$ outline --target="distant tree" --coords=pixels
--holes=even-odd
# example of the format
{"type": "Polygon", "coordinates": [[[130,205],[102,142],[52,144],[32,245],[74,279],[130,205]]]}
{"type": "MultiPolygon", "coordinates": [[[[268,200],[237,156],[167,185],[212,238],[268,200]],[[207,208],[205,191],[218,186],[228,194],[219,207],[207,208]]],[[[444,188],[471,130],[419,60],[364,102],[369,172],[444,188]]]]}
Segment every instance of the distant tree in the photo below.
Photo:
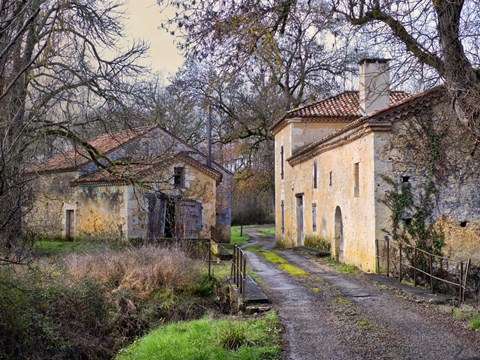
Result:
{"type": "Polygon", "coordinates": [[[0,0],[0,205],[0,244],[4,249],[12,248],[16,239],[20,236],[21,213],[28,195],[26,185],[30,178],[25,176],[25,170],[39,158],[38,150],[44,151],[48,144],[62,146],[64,140],[85,146],[92,157],[100,155],[86,143],[89,128],[106,127],[105,118],[97,115],[109,110],[118,110],[133,102],[134,87],[128,79],[141,75],[141,69],[134,63],[146,50],[146,45],[138,44],[121,54],[115,43],[121,35],[122,29],[119,19],[119,1],[79,0],[0,0]]]}

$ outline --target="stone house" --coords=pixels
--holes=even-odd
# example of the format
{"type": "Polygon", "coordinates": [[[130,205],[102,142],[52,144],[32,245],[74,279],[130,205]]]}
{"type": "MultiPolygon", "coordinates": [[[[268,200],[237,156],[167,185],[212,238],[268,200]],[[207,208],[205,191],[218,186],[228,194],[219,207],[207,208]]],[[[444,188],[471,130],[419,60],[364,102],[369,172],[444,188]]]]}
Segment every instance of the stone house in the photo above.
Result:
{"type": "Polygon", "coordinates": [[[275,140],[275,175],[276,233],[278,241],[289,247],[303,245],[306,237],[320,238],[331,243],[332,254],[340,261],[354,264],[367,271],[376,271],[376,239],[382,239],[400,226],[420,226],[418,221],[425,220],[425,226],[432,226],[442,239],[444,255],[459,258],[469,258],[480,264],[480,158],[478,144],[460,124],[453,113],[445,89],[441,86],[413,95],[389,89],[388,61],[381,59],[365,59],[360,62],[359,91],[347,91],[288,112],[271,127],[275,140]],[[403,207],[391,202],[395,194],[404,194],[411,193],[411,202],[403,207]]]}
{"type": "Polygon", "coordinates": [[[150,126],[101,135],[89,142],[101,155],[94,162],[83,148],[75,147],[64,153],[59,154],[38,165],[31,174],[37,175],[33,185],[35,197],[23,220],[24,229],[31,233],[59,237],[127,239],[179,238],[200,239],[209,239],[213,237],[218,241],[230,241],[231,193],[232,173],[213,161],[208,165],[208,157],[159,126],[150,126]]]}

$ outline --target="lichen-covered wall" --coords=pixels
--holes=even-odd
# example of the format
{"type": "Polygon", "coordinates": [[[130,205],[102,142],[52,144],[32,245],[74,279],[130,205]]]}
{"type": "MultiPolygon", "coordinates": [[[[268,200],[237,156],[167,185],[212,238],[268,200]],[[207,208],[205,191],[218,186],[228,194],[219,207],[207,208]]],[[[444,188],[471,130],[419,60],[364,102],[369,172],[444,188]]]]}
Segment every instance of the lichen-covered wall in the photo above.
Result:
{"type": "Polygon", "coordinates": [[[148,204],[143,194],[155,190],[170,196],[180,196],[187,199],[194,200],[202,204],[202,228],[198,237],[205,239],[210,238],[211,232],[210,228],[215,225],[216,219],[216,184],[215,180],[192,166],[181,163],[174,163],[162,169],[155,174],[143,180],[151,189],[136,187],[137,188],[129,187],[126,199],[128,199],[128,237],[133,238],[147,238],[148,210],[147,212],[148,204]],[[173,179],[174,167],[185,166],[185,187],[180,189],[173,189],[173,179]],[[164,179],[168,179],[167,183],[164,179]]]}
{"type": "Polygon", "coordinates": [[[77,227],[77,234],[80,238],[99,239],[125,239],[127,236],[127,215],[125,201],[127,195],[127,186],[79,186],[76,191],[77,209],[77,217],[76,221],[77,227]]]}
{"type": "Polygon", "coordinates": [[[41,235],[53,237],[60,237],[65,236],[65,220],[66,210],[70,209],[74,210],[76,208],[75,189],[70,187],[70,182],[78,177],[78,172],[62,172],[40,175],[32,184],[33,196],[30,208],[24,209],[23,226],[26,232],[41,235]]]}
{"type": "MultiPolygon", "coordinates": [[[[433,181],[435,191],[431,198],[432,209],[428,221],[435,223],[435,228],[444,234],[445,247],[441,251],[446,255],[459,259],[471,258],[476,264],[480,264],[480,152],[475,142],[462,125],[458,122],[447,101],[443,101],[429,109],[427,108],[394,122],[390,133],[377,134],[375,147],[377,155],[376,178],[378,210],[377,215],[377,238],[382,238],[385,234],[382,229],[391,227],[390,210],[380,202],[385,198],[385,192],[393,188],[382,179],[385,174],[400,186],[407,176],[417,204],[424,193],[430,177],[433,181]]],[[[411,214],[407,211],[401,216],[408,218],[411,214]]]]}
{"type": "MultiPolygon", "coordinates": [[[[149,158],[153,160],[157,157],[163,155],[167,152],[187,151],[192,158],[206,165],[206,158],[203,154],[193,151],[192,148],[174,138],[160,128],[156,128],[142,136],[113,151],[108,154],[109,158],[114,159],[139,156],[143,158],[149,158]]],[[[222,182],[216,187],[217,191],[215,198],[216,207],[215,212],[216,220],[212,225],[216,226],[224,241],[229,243],[230,237],[231,214],[232,194],[232,174],[214,162],[211,166],[222,174],[222,182]]],[[[96,170],[96,165],[90,163],[82,168],[80,172],[87,173],[96,170]]]]}

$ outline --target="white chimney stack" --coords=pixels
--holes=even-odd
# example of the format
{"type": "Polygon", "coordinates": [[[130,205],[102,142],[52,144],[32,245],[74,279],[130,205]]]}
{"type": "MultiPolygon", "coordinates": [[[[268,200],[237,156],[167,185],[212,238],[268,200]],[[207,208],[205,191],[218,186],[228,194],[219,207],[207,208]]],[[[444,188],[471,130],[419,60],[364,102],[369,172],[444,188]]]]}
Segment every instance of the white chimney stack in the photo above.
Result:
{"type": "Polygon", "coordinates": [[[389,105],[390,101],[389,93],[390,91],[390,84],[388,59],[366,58],[359,61],[359,88],[360,112],[364,115],[369,115],[389,105]]]}

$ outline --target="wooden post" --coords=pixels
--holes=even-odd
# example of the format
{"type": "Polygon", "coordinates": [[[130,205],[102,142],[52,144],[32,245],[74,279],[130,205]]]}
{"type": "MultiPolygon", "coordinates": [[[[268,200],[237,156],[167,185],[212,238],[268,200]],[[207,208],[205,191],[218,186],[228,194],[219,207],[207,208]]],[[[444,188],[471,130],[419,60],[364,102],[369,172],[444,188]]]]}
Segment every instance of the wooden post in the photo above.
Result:
{"type": "Polygon", "coordinates": [[[208,278],[211,279],[211,246],[210,242],[207,243],[208,259],[208,278]]]}
{"type": "Polygon", "coordinates": [[[376,255],[376,272],[377,274],[380,273],[380,260],[379,247],[379,243],[378,239],[375,239],[376,255]]]}
{"type": "Polygon", "coordinates": [[[240,227],[240,237],[243,237],[243,224],[241,224],[240,227]]]}
{"type": "Polygon", "coordinates": [[[402,245],[400,242],[399,247],[399,280],[401,283],[402,279],[402,245]]]}
{"type": "Polygon", "coordinates": [[[430,283],[431,291],[433,294],[434,290],[434,286],[433,271],[432,254],[429,255],[430,274],[430,283]]]}
{"type": "Polygon", "coordinates": [[[415,245],[414,250],[413,264],[414,276],[414,285],[416,288],[417,284],[416,267],[416,265],[417,249],[415,245]]]}
{"type": "Polygon", "coordinates": [[[462,301],[463,297],[463,275],[464,265],[462,260],[460,263],[460,281],[459,298],[459,305],[462,301]]]}
{"type": "Polygon", "coordinates": [[[389,238],[387,237],[385,237],[387,250],[387,267],[386,271],[387,273],[387,277],[389,277],[390,269],[390,253],[389,238]]]}

